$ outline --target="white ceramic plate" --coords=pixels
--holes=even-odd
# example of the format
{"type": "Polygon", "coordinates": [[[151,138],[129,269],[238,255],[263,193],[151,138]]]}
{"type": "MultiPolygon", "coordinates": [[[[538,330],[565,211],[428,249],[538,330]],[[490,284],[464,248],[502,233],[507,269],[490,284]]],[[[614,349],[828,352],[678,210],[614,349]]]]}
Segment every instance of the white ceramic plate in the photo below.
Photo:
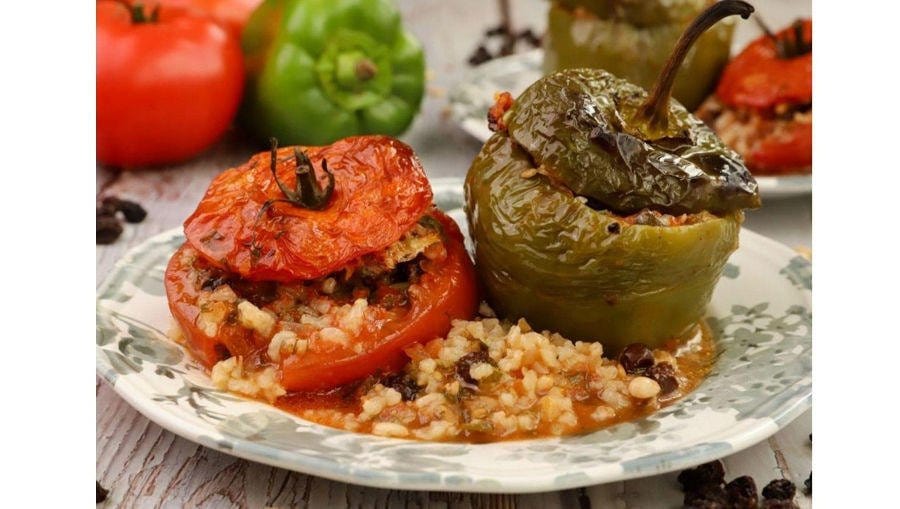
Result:
{"type": "MultiPolygon", "coordinates": [[[[463,130],[484,143],[492,134],[487,125],[486,115],[494,100],[495,92],[508,91],[515,97],[543,75],[541,70],[543,51],[538,49],[527,52],[493,60],[474,68],[468,75],[449,92],[449,99],[453,117],[463,130]]],[[[791,197],[810,193],[812,189],[812,179],[810,175],[791,175],[787,176],[764,176],[756,177],[761,195],[765,198],[791,197]]]]}
{"type": "MultiPolygon", "coordinates": [[[[709,319],[722,353],[711,375],[691,395],[647,418],[579,436],[487,444],[431,443],[378,437],[333,429],[303,420],[259,402],[242,399],[214,388],[204,370],[164,334],[171,322],[163,288],[163,275],[168,258],[184,240],[179,229],[159,234],[129,252],[117,264],[97,294],[97,371],[129,403],[157,424],[195,442],[243,458],[341,481],[393,489],[493,492],[530,492],[563,489],[645,476],[684,468],[728,455],[769,437],[811,406],[811,265],[786,247],[749,231],[742,231],[740,248],[731,258],[709,308],[709,319]]],[[[435,202],[464,226],[460,180],[434,181],[435,202]]]]}

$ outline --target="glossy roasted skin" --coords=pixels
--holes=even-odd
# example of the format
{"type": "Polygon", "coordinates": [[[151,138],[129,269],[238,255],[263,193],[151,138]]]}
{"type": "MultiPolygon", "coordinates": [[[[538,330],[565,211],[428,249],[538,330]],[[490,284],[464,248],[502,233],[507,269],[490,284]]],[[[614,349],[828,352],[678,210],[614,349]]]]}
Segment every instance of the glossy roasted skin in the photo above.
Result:
{"type": "Polygon", "coordinates": [[[476,270],[490,304],[503,317],[525,317],[535,328],[551,330],[579,340],[600,341],[613,352],[636,340],[658,346],[668,339],[687,334],[701,318],[728,256],[737,248],[741,215],[740,211],[718,216],[702,212],[699,223],[683,226],[629,225],[616,216],[587,207],[563,187],[553,185],[547,177],[522,178],[521,174],[534,167],[527,153],[507,136],[498,132],[488,141],[471,166],[466,181],[466,197],[470,231],[475,243],[476,270]]]}
{"type": "Polygon", "coordinates": [[[523,148],[538,166],[577,195],[587,197],[620,214],[628,214],[647,208],[674,214],[705,211],[721,214],[760,206],[757,184],[743,164],[738,154],[723,144],[712,131],[677,103],[669,105],[666,129],[654,128],[636,114],[648,95],[644,90],[599,69],[573,69],[552,74],[533,84],[516,99],[505,120],[510,138],[523,148]]]}
{"type": "MultiPolygon", "coordinates": [[[[315,283],[311,286],[304,280],[277,284],[252,282],[214,268],[187,243],[169,261],[165,277],[165,285],[171,311],[184,334],[187,346],[207,368],[229,356],[241,357],[245,369],[252,370],[271,364],[278,368],[281,385],[290,391],[305,391],[331,388],[369,375],[377,371],[388,372],[401,366],[406,359],[403,349],[417,342],[424,342],[445,335],[453,319],[468,319],[474,314],[478,300],[472,265],[465,250],[461,233],[453,220],[435,209],[427,214],[440,225],[444,250],[441,255],[420,262],[421,272],[409,285],[402,305],[386,305],[377,299],[377,293],[368,296],[375,311],[363,325],[362,332],[345,346],[323,341],[313,342],[302,355],[292,354],[273,362],[266,356],[269,339],[231,319],[223,320],[214,335],[209,335],[197,321],[203,310],[201,294],[206,290],[210,278],[223,280],[243,299],[247,299],[265,310],[275,310],[290,315],[293,295],[318,296],[315,283]]],[[[308,305],[309,300],[295,303],[297,307],[308,305]]]]}
{"type": "Polygon", "coordinates": [[[423,48],[402,26],[399,12],[391,0],[267,0],[253,14],[243,34],[242,43],[247,63],[248,87],[240,116],[241,122],[261,138],[276,137],[284,143],[310,145],[330,143],[344,137],[360,134],[400,135],[409,126],[420,107],[424,91],[425,69],[423,48]]]}
{"type": "MultiPolygon", "coordinates": [[[[601,68],[642,87],[649,88],[661,70],[673,45],[692,18],[711,2],[707,0],[681,0],[670,2],[639,0],[559,0],[551,4],[545,41],[544,70],[548,72],[574,68],[601,68]]],[[[731,20],[723,20],[701,37],[683,64],[672,95],[692,111],[715,87],[718,76],[728,59],[734,24],[731,20]]]]}
{"type": "MultiPolygon", "coordinates": [[[[216,178],[194,212],[184,223],[187,242],[215,266],[250,280],[263,281],[286,281],[315,278],[329,274],[368,253],[379,251],[398,240],[431,207],[432,193],[423,169],[411,148],[398,140],[382,136],[362,136],[343,139],[329,146],[304,148],[321,183],[327,180],[321,169],[324,160],[334,176],[334,190],[325,210],[312,210],[277,201],[263,211],[266,201],[285,198],[270,171],[270,156],[268,152],[257,154],[244,165],[225,171],[216,178]]],[[[278,150],[277,173],[280,181],[292,189],[296,181],[295,171],[297,167],[292,146],[278,150]]]]}

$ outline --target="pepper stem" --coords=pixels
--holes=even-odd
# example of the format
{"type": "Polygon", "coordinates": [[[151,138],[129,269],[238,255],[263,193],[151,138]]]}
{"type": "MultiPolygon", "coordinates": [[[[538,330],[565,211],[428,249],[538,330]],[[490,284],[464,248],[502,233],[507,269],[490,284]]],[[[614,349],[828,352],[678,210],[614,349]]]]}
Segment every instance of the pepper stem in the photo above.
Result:
{"type": "Polygon", "coordinates": [[[373,61],[367,58],[363,58],[356,63],[355,70],[357,79],[364,82],[374,78],[378,72],[378,67],[373,61]]]}
{"type": "Polygon", "coordinates": [[[668,117],[668,105],[677,73],[691,47],[702,34],[720,20],[733,15],[739,15],[746,20],[754,11],[753,6],[746,2],[739,0],[722,0],[715,3],[706,9],[696,17],[681,35],[676,44],[664,67],[660,73],[649,96],[638,112],[638,118],[642,118],[652,127],[665,129],[668,117]]]}

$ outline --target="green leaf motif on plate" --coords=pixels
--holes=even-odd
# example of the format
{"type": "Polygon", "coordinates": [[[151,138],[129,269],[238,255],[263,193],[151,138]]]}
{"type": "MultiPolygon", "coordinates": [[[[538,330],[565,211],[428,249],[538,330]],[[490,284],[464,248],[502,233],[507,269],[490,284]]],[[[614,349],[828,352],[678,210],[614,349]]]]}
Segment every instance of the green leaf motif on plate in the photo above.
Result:
{"type": "Polygon", "coordinates": [[[788,265],[780,270],[779,273],[785,276],[798,288],[812,291],[812,265],[808,260],[801,256],[796,256],[790,260],[788,265]]]}
{"type": "Polygon", "coordinates": [[[125,375],[140,372],[141,368],[140,364],[137,364],[130,360],[124,355],[118,352],[111,350],[103,350],[112,367],[118,374],[125,375]]]}
{"type": "Polygon", "coordinates": [[[723,270],[722,276],[729,279],[735,279],[739,276],[740,272],[740,266],[730,263],[726,263],[726,264],[723,270]]]}

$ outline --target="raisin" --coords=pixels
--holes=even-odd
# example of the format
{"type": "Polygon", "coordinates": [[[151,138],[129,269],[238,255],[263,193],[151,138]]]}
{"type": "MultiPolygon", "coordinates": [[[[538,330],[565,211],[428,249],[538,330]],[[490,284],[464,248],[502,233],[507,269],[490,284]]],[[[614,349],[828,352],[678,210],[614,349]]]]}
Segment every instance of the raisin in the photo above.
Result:
{"type": "Polygon", "coordinates": [[[661,388],[661,395],[665,395],[670,393],[677,389],[679,384],[673,366],[667,362],[662,362],[647,369],[645,375],[657,381],[661,388]]]}
{"type": "Polygon", "coordinates": [[[765,499],[762,504],[762,509],[796,509],[797,507],[793,501],[789,500],[769,499],[765,499]]]}
{"type": "Polygon", "coordinates": [[[607,232],[611,234],[619,234],[621,231],[621,227],[619,223],[617,222],[613,222],[607,225],[607,232]]]}
{"type": "Polygon", "coordinates": [[[758,502],[757,488],[754,479],[749,476],[741,476],[726,484],[725,489],[729,505],[734,509],[756,509],[758,502]]]}
{"type": "Polygon", "coordinates": [[[201,285],[201,289],[210,291],[214,290],[223,284],[227,283],[227,277],[223,275],[216,276],[211,276],[207,278],[203,281],[201,285]]]}
{"type": "Polygon", "coordinates": [[[465,382],[472,385],[477,385],[478,381],[472,378],[470,374],[470,370],[471,366],[480,363],[489,363],[493,365],[493,362],[486,350],[481,350],[481,351],[469,353],[460,358],[457,362],[455,370],[458,377],[465,382]]]}
{"type": "Polygon", "coordinates": [[[492,59],[492,56],[484,45],[479,45],[475,52],[469,57],[468,62],[470,65],[475,66],[479,65],[492,59]]]}
{"type": "Polygon", "coordinates": [[[792,500],[796,492],[796,488],[793,482],[786,479],[775,479],[766,485],[762,490],[762,494],[765,499],[788,500],[792,500]]]}
{"type": "Polygon", "coordinates": [[[96,481],[96,503],[98,504],[105,501],[107,498],[109,491],[100,485],[99,481],[96,481]]]}
{"type": "Polygon", "coordinates": [[[97,217],[104,216],[115,216],[119,208],[113,203],[108,202],[107,200],[103,200],[96,210],[97,217]]]}
{"type": "Polygon", "coordinates": [[[720,460],[714,460],[714,461],[703,464],[691,469],[684,470],[678,475],[677,480],[683,486],[683,491],[688,492],[697,491],[698,487],[709,485],[720,485],[724,483],[724,466],[720,460]]]}
{"type": "Polygon", "coordinates": [[[690,508],[697,508],[710,509],[717,508],[726,509],[728,500],[726,493],[721,484],[703,484],[693,487],[696,488],[686,492],[684,498],[684,506],[690,508]]]}
{"type": "Polygon", "coordinates": [[[517,36],[518,38],[524,40],[533,47],[537,48],[541,46],[541,37],[534,33],[532,29],[528,28],[521,32],[517,36]]]}
{"type": "Polygon", "coordinates": [[[146,218],[147,214],[146,210],[138,203],[127,200],[120,200],[119,205],[119,210],[122,212],[125,219],[129,223],[140,223],[146,218]]]}
{"type": "Polygon", "coordinates": [[[484,35],[490,37],[502,35],[506,35],[508,32],[508,27],[502,24],[495,27],[492,27],[484,31],[484,35]]]}
{"type": "Polygon", "coordinates": [[[644,343],[634,343],[627,346],[619,355],[618,360],[628,374],[642,374],[648,368],[654,365],[654,358],[651,350],[644,343]]]}
{"type": "Polygon", "coordinates": [[[380,383],[385,387],[394,389],[400,393],[403,401],[413,401],[417,398],[419,390],[419,386],[411,376],[404,372],[399,372],[387,375],[381,379],[380,383]]]}
{"type": "Polygon", "coordinates": [[[118,198],[113,196],[110,196],[103,199],[101,207],[107,211],[111,210],[114,215],[117,212],[122,212],[127,222],[132,223],[138,223],[144,220],[147,214],[146,210],[139,204],[135,202],[118,198]]]}
{"type": "Polygon", "coordinates": [[[117,240],[123,232],[123,228],[120,222],[114,216],[104,215],[98,215],[96,221],[96,243],[99,244],[106,245],[111,244],[117,240]]]}
{"type": "Polygon", "coordinates": [[[805,494],[811,496],[812,494],[812,475],[811,471],[808,478],[804,483],[804,490],[805,494]]]}
{"type": "Polygon", "coordinates": [[[226,360],[232,357],[232,355],[226,345],[219,343],[214,344],[214,350],[219,361],[226,360]]]}

